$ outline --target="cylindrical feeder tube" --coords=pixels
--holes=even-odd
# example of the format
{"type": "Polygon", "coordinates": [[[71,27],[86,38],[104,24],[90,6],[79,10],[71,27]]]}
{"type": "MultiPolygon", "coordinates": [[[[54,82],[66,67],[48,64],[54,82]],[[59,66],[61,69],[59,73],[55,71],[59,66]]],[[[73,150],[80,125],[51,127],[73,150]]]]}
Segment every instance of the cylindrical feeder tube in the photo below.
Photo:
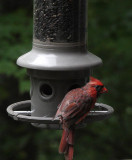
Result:
{"type": "Polygon", "coordinates": [[[85,0],[34,0],[34,39],[42,42],[49,43],[53,43],[51,42],[58,43],[86,43],[86,37],[87,35],[85,34],[87,26],[87,13],[86,15],[87,1],[85,0]]]}

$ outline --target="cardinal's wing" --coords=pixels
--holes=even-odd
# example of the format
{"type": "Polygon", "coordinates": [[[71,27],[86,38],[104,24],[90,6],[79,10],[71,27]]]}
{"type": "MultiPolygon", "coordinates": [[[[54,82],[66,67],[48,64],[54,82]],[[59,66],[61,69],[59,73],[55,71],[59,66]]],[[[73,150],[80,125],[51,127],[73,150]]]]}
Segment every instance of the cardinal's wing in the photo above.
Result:
{"type": "Polygon", "coordinates": [[[66,116],[67,116],[71,113],[73,112],[73,111],[76,107],[76,103],[71,103],[71,104],[64,106],[64,107],[60,105],[60,106],[57,112],[55,117],[63,116],[61,117],[66,116]]]}
{"type": "Polygon", "coordinates": [[[92,107],[93,101],[93,99],[91,98],[86,98],[88,99],[84,99],[86,100],[81,102],[83,103],[78,104],[74,102],[75,103],[70,104],[65,110],[62,115],[63,119],[67,124],[67,125],[71,126],[72,125],[77,124],[83,120],[87,115],[92,107]]]}

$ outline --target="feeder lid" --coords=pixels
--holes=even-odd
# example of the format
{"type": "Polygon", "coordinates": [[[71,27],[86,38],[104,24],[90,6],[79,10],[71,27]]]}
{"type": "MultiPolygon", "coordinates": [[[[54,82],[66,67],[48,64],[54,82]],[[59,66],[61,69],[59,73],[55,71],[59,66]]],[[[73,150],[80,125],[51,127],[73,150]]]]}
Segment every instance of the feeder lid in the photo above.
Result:
{"type": "Polygon", "coordinates": [[[50,45],[46,46],[40,45],[33,45],[33,47],[31,51],[25,54],[18,58],[17,63],[19,66],[24,67],[30,69],[42,70],[61,71],[69,71],[82,70],[86,70],[88,69],[96,66],[102,64],[102,60],[98,57],[91,53],[87,51],[86,46],[63,45],[56,45],[52,46],[50,45]]]}

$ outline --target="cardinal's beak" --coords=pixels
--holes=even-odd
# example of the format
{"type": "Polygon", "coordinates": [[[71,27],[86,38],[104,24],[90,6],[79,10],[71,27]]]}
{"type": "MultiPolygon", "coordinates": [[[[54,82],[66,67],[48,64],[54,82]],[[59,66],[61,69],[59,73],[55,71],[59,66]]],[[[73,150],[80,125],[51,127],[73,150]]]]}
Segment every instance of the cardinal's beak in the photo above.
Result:
{"type": "Polygon", "coordinates": [[[101,92],[102,93],[107,93],[109,91],[104,87],[101,92]]]}

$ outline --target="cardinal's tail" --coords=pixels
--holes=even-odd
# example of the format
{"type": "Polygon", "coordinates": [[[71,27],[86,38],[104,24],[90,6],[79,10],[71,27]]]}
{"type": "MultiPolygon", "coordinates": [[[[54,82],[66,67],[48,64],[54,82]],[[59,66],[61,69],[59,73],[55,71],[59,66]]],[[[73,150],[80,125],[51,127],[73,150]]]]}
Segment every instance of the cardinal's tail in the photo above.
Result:
{"type": "Polygon", "coordinates": [[[73,160],[73,156],[74,150],[73,146],[74,142],[74,130],[70,130],[66,128],[64,128],[62,135],[62,136],[59,148],[59,153],[64,153],[65,155],[65,160],[73,160]]]}
{"type": "Polygon", "coordinates": [[[66,153],[65,154],[65,160],[73,160],[74,148],[74,130],[70,130],[69,133],[67,141],[68,144],[66,153]]]}
{"type": "Polygon", "coordinates": [[[64,128],[63,131],[61,140],[59,148],[59,153],[62,154],[66,152],[67,144],[67,138],[69,134],[69,130],[66,128],[64,128]]]}

